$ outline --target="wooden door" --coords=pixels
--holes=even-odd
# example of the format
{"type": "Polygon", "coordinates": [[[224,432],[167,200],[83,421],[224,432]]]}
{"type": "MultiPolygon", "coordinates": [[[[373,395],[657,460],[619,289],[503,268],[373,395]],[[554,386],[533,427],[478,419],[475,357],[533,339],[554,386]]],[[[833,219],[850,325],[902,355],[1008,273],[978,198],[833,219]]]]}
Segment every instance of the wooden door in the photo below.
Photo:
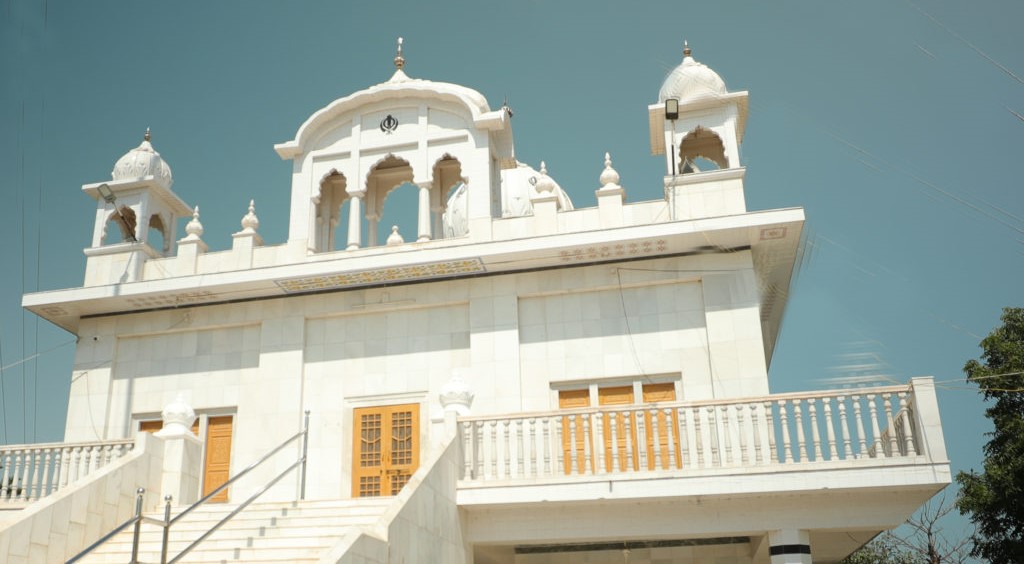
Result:
{"type": "Polygon", "coordinates": [[[399,405],[354,409],[353,497],[393,496],[398,494],[418,467],[419,457],[419,404],[399,405]]]}
{"type": "MultiPolygon", "coordinates": [[[[230,458],[232,438],[232,416],[208,417],[205,450],[206,448],[206,459],[203,483],[203,496],[208,494],[228,480],[230,476],[230,458]]],[[[225,489],[209,500],[213,502],[226,502],[228,498],[228,489],[225,489]]]]}
{"type": "MultiPolygon", "coordinates": [[[[671,418],[667,419],[665,414],[659,410],[654,419],[647,408],[644,416],[646,432],[647,466],[649,470],[655,470],[656,464],[653,429],[657,426],[658,444],[657,454],[660,458],[660,468],[668,470],[669,466],[668,420],[672,421],[673,429],[673,443],[672,447],[677,465],[680,461],[679,444],[679,437],[675,436],[678,428],[676,414],[673,410],[671,418]]],[[[643,403],[647,404],[672,401],[676,400],[674,384],[670,383],[660,384],[643,384],[643,403]]]]}
{"type": "MultiPolygon", "coordinates": [[[[571,445],[573,436],[569,417],[562,417],[562,435],[564,470],[565,474],[571,474],[575,465],[576,473],[582,474],[586,470],[585,457],[585,452],[587,437],[585,437],[583,426],[579,417],[575,417],[575,445],[571,445]]],[[[566,409],[586,408],[590,404],[588,388],[580,390],[564,390],[559,392],[559,408],[566,409]]],[[[593,468],[593,462],[591,462],[591,471],[593,468]]]]}
{"type": "MultiPolygon", "coordinates": [[[[607,472],[630,469],[629,459],[632,458],[632,470],[638,469],[638,461],[636,443],[636,425],[629,411],[616,414],[607,414],[603,416],[602,426],[604,438],[605,464],[607,472]],[[613,445],[613,434],[615,444],[613,445]]],[[[599,388],[598,393],[599,405],[604,406],[629,405],[634,403],[634,394],[632,385],[599,388]]]]}

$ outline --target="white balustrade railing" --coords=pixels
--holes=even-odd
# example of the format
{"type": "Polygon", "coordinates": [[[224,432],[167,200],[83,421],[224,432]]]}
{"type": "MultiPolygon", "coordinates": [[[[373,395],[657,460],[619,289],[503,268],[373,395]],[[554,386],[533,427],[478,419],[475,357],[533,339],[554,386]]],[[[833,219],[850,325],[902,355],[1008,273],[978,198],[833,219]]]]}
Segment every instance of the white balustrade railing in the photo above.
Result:
{"type": "Polygon", "coordinates": [[[62,489],[130,452],[135,444],[133,439],[74,443],[49,443],[0,446],[0,509],[6,504],[27,504],[62,489]]]}
{"type": "Polygon", "coordinates": [[[913,389],[905,385],[821,392],[780,394],[757,398],[696,402],[678,402],[565,410],[497,416],[459,417],[459,431],[464,451],[463,480],[476,481],[531,479],[569,475],[656,471],[686,472],[686,470],[775,465],[787,465],[872,458],[911,457],[921,452],[913,416],[913,389]]]}

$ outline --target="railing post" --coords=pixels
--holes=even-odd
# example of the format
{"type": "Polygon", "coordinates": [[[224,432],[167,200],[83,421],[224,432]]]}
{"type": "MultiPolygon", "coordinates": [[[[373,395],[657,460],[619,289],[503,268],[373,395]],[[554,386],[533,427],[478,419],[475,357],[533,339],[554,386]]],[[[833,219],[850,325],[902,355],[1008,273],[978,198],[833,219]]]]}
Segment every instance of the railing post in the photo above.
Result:
{"type": "Polygon", "coordinates": [[[133,564],[138,564],[138,558],[140,535],[141,531],[143,498],[146,489],[141,487],[137,489],[137,496],[135,510],[135,519],[133,535],[132,549],[130,562],[133,564]]]}
{"type": "Polygon", "coordinates": [[[306,482],[307,462],[308,444],[309,422],[310,410],[305,410],[302,449],[302,463],[300,485],[300,500],[304,500],[306,492],[306,482]]]}
{"type": "Polygon", "coordinates": [[[165,502],[164,521],[162,534],[161,553],[161,564],[167,564],[167,559],[169,540],[170,517],[172,496],[167,494],[164,498],[165,502]]]}

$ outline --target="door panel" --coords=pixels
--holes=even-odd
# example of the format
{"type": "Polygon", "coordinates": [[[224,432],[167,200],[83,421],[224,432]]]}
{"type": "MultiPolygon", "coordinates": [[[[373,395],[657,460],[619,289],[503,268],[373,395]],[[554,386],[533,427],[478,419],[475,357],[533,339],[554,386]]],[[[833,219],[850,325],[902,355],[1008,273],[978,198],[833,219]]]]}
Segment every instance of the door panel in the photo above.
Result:
{"type": "MultiPolygon", "coordinates": [[[[661,384],[643,384],[643,402],[646,404],[675,401],[675,389],[673,383],[665,383],[661,384]]],[[[660,469],[668,469],[670,461],[668,454],[668,427],[666,415],[659,410],[656,417],[660,462],[660,469]]],[[[647,466],[649,470],[654,470],[656,466],[652,417],[648,410],[644,414],[645,422],[645,427],[648,431],[646,439],[647,459],[647,466]]],[[[681,460],[679,449],[679,438],[675,430],[679,428],[677,423],[678,417],[674,410],[671,417],[673,432],[673,448],[677,466],[681,460]]]]}
{"type": "MultiPolygon", "coordinates": [[[[228,480],[230,476],[230,458],[232,439],[232,416],[223,416],[219,417],[210,417],[207,423],[206,460],[203,483],[203,496],[208,494],[228,480]]],[[[213,502],[228,502],[228,489],[225,489],[209,500],[213,502]]]]}
{"type": "Polygon", "coordinates": [[[419,404],[400,405],[354,409],[353,466],[353,497],[396,496],[418,467],[419,459],[419,404]]]}
{"type": "MultiPolygon", "coordinates": [[[[604,414],[603,419],[603,425],[605,460],[606,471],[611,471],[629,468],[629,457],[632,456],[632,469],[637,470],[639,461],[637,456],[636,433],[636,425],[629,411],[615,414],[604,414]],[[611,443],[614,429],[615,445],[611,443]]],[[[630,385],[601,388],[597,391],[600,406],[608,406],[629,405],[634,403],[633,387],[630,385]]]]}

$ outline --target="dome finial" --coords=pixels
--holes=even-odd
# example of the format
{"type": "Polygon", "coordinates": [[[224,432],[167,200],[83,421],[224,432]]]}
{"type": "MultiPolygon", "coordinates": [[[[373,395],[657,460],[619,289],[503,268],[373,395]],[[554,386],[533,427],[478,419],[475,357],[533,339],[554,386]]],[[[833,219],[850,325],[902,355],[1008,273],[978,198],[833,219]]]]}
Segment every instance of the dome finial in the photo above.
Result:
{"type": "Polygon", "coordinates": [[[683,51],[684,57],[689,57],[692,55],[692,51],[688,44],[688,41],[684,39],[684,49],[683,51]]]}
{"type": "Polygon", "coordinates": [[[144,136],[144,141],[148,141],[147,142],[151,140],[151,132],[149,127],[147,127],[144,136]]]}
{"type": "Polygon", "coordinates": [[[404,64],[405,62],[402,49],[403,43],[403,38],[399,37],[397,40],[397,53],[394,62],[396,69],[401,70],[404,68],[404,64]]]}
{"type": "Polygon", "coordinates": [[[248,213],[241,219],[242,233],[255,233],[259,226],[259,220],[255,213],[254,200],[251,199],[248,208],[248,213]]]}

